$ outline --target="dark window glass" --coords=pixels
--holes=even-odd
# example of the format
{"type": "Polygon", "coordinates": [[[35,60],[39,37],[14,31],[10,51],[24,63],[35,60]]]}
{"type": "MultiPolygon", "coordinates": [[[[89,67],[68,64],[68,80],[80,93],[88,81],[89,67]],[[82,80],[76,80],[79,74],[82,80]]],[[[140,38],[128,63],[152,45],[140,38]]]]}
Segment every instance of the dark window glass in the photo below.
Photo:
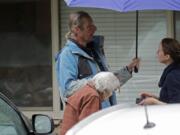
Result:
{"type": "Polygon", "coordinates": [[[51,21],[50,4],[50,0],[5,0],[0,2],[0,91],[9,97],[16,105],[24,107],[40,107],[38,106],[48,107],[52,106],[52,65],[51,30],[51,21]]]}

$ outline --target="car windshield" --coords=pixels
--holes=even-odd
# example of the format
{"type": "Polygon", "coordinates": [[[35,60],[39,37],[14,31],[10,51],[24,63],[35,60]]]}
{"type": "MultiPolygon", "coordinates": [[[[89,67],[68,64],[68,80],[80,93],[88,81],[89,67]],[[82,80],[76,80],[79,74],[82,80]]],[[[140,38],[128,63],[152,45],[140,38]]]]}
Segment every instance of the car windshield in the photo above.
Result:
{"type": "Polygon", "coordinates": [[[27,132],[21,120],[21,119],[15,110],[10,106],[1,98],[0,99],[0,129],[1,135],[27,135],[27,132]]]}

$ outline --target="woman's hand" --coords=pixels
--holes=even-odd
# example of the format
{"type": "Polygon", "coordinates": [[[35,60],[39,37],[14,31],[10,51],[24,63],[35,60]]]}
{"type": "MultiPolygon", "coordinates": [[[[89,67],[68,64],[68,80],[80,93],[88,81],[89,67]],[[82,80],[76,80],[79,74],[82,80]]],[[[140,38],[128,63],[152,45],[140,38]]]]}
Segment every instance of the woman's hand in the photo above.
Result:
{"type": "Polygon", "coordinates": [[[140,95],[141,98],[152,97],[157,99],[159,98],[155,95],[151,93],[145,92],[141,92],[140,95]]]}
{"type": "Polygon", "coordinates": [[[146,98],[142,100],[139,104],[140,105],[155,105],[160,104],[158,105],[163,104],[164,104],[166,103],[162,102],[155,98],[151,97],[146,97],[146,98]]]}

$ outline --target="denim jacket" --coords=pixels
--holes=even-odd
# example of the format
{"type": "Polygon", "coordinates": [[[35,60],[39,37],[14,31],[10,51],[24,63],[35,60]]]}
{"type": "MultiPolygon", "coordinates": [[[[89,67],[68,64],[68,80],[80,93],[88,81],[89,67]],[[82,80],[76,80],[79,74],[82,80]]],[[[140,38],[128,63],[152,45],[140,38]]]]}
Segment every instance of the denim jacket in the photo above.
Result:
{"type": "MultiPolygon", "coordinates": [[[[97,63],[94,59],[94,58],[90,56],[73,42],[71,40],[67,40],[67,41],[64,48],[59,52],[56,58],[56,66],[57,76],[60,93],[60,94],[62,101],[64,101],[76,91],[87,83],[87,81],[100,71],[100,69],[97,63]]],[[[126,68],[124,68],[116,72],[116,76],[121,79],[120,80],[121,84],[124,84],[127,80],[131,78],[132,74],[128,72],[126,68]]],[[[116,104],[116,97],[114,92],[113,95],[110,100],[103,101],[102,106],[102,108],[104,108],[114,104],[116,104]]],[[[105,70],[108,70],[105,58],[103,54],[98,53],[98,54],[100,60],[98,61],[102,61],[102,67],[103,65],[105,70]]]]}

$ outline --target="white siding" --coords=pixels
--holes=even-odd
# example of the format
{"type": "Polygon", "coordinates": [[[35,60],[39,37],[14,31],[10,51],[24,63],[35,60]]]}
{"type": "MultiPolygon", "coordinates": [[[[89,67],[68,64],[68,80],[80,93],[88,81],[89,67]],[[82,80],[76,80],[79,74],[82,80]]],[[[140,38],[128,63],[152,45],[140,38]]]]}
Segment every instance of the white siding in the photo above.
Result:
{"type": "MultiPolygon", "coordinates": [[[[135,18],[136,16],[135,12],[122,13],[109,10],[96,9],[84,8],[69,8],[63,3],[65,2],[61,0],[60,16],[61,16],[60,20],[61,34],[61,44],[63,47],[65,40],[64,36],[67,31],[67,26],[68,14],[73,11],[82,10],[87,11],[93,18],[96,25],[98,29],[97,30],[96,35],[103,35],[105,38],[104,46],[105,52],[109,65],[111,71],[117,70],[122,67],[129,63],[135,55],[135,30],[136,22],[135,18]]],[[[140,11],[139,14],[139,49],[138,53],[141,58],[141,66],[138,74],[134,74],[133,78],[126,83],[121,89],[121,93],[119,95],[117,92],[118,102],[124,102],[135,103],[135,98],[139,96],[138,93],[143,90],[150,91],[157,94],[159,93],[158,82],[160,76],[164,68],[162,64],[159,64],[156,58],[156,51],[158,47],[160,40],[167,35],[166,21],[166,12],[162,11],[140,11]]]]}

